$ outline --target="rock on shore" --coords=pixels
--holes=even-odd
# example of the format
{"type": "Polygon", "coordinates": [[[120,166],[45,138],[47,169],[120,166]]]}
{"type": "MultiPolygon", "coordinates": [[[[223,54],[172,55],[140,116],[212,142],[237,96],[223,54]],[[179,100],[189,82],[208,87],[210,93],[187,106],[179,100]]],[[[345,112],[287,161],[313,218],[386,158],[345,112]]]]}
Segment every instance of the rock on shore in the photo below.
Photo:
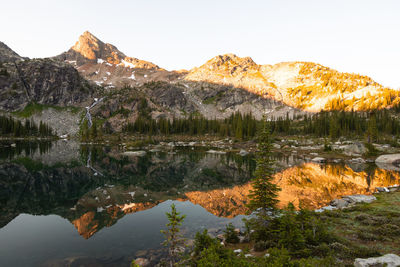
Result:
{"type": "Polygon", "coordinates": [[[354,263],[354,266],[357,267],[382,266],[393,267],[400,266],[400,257],[394,254],[386,254],[386,255],[379,257],[369,258],[365,259],[357,258],[354,263]]]}
{"type": "Polygon", "coordinates": [[[387,155],[382,155],[378,157],[375,161],[375,163],[390,164],[399,164],[400,162],[400,154],[385,154],[387,155]]]}

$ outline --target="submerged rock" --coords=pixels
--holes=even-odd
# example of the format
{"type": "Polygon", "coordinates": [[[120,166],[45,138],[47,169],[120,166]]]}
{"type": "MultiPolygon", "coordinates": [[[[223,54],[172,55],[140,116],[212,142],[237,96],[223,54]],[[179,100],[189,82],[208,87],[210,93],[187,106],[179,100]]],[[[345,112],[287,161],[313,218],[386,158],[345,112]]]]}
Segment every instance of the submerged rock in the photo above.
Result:
{"type": "Polygon", "coordinates": [[[386,255],[379,257],[368,258],[366,259],[356,258],[354,264],[355,267],[383,266],[392,267],[400,266],[400,258],[398,255],[392,254],[386,254],[386,255]]]}

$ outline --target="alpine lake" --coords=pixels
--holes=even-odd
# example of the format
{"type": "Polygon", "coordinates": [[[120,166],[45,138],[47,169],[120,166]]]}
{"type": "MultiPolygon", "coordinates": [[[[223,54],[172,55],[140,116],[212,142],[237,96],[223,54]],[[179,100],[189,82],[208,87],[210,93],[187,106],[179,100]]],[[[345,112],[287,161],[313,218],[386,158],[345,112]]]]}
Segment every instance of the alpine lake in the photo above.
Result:
{"type": "MultiPolygon", "coordinates": [[[[145,153],[126,153],[126,148],[120,145],[105,145],[83,144],[72,141],[4,141],[0,141],[0,266],[63,266],[72,261],[85,266],[128,266],[134,258],[143,257],[155,260],[166,254],[162,244],[164,237],[160,230],[164,229],[167,222],[166,212],[170,211],[170,204],[175,203],[178,212],[187,215],[181,229],[187,240],[193,239],[196,232],[206,229],[213,235],[220,234],[229,222],[239,228],[243,226],[242,219],[246,217],[247,196],[251,187],[250,181],[256,162],[251,154],[242,156],[237,153],[209,153],[210,147],[184,145],[180,146],[157,145],[146,149],[145,153]]],[[[345,195],[360,194],[371,194],[376,187],[400,184],[400,175],[399,171],[382,169],[373,164],[318,164],[296,155],[286,156],[276,154],[277,171],[274,180],[282,189],[279,195],[280,207],[286,206],[290,202],[311,209],[316,209],[329,204],[331,200],[345,195]]]]}

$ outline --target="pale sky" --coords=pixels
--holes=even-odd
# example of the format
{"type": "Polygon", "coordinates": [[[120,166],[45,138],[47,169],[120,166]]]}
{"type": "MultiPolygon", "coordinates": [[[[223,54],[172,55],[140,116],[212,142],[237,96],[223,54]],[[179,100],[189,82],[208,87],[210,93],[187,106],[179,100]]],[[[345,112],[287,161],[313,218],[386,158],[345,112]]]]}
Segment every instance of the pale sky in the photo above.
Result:
{"type": "Polygon", "coordinates": [[[214,56],[227,53],[234,53],[241,57],[250,56],[257,64],[272,64],[284,61],[312,61],[341,71],[358,73],[369,76],[379,83],[396,89],[400,87],[400,0],[329,0],[259,0],[203,0],[199,1],[181,0],[117,0],[111,1],[95,0],[2,0],[0,7],[0,39],[22,56],[35,57],[48,57],[57,55],[69,49],[77,40],[80,34],[87,30],[103,41],[114,45],[128,56],[150,61],[166,69],[188,69],[201,65],[214,56]]]}

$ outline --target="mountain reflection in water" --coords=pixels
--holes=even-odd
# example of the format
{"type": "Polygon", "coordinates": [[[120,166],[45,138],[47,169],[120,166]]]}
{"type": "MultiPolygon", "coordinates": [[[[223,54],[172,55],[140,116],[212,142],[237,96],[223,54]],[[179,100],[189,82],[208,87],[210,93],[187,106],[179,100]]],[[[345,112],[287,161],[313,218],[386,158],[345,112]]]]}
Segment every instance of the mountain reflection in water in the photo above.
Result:
{"type": "MultiPolygon", "coordinates": [[[[205,149],[198,148],[194,150],[186,148],[163,149],[159,152],[147,153],[143,157],[124,156],[120,147],[106,146],[88,146],[70,142],[61,142],[35,144],[21,142],[14,145],[2,142],[0,157],[0,231],[22,213],[37,215],[57,215],[68,220],[84,239],[89,239],[104,228],[112,228],[121,219],[128,214],[133,215],[142,211],[153,210],[166,200],[172,200],[199,205],[207,211],[210,216],[230,219],[246,214],[247,195],[251,189],[250,179],[255,168],[254,160],[249,156],[243,157],[235,153],[228,153],[224,155],[208,154],[205,149]]],[[[324,164],[306,163],[301,157],[280,157],[278,154],[276,159],[281,170],[275,174],[274,180],[283,190],[279,193],[280,207],[286,206],[290,202],[313,210],[327,204],[333,199],[352,194],[370,194],[379,186],[387,186],[400,183],[400,175],[397,171],[380,169],[373,165],[350,166],[342,164],[324,164]]],[[[210,224],[200,227],[214,227],[215,220],[210,218],[210,224]]],[[[193,226],[191,232],[201,230],[193,226]]],[[[134,225],[140,229],[143,225],[134,225]]],[[[164,217],[163,211],[160,217],[164,217]]]]}

